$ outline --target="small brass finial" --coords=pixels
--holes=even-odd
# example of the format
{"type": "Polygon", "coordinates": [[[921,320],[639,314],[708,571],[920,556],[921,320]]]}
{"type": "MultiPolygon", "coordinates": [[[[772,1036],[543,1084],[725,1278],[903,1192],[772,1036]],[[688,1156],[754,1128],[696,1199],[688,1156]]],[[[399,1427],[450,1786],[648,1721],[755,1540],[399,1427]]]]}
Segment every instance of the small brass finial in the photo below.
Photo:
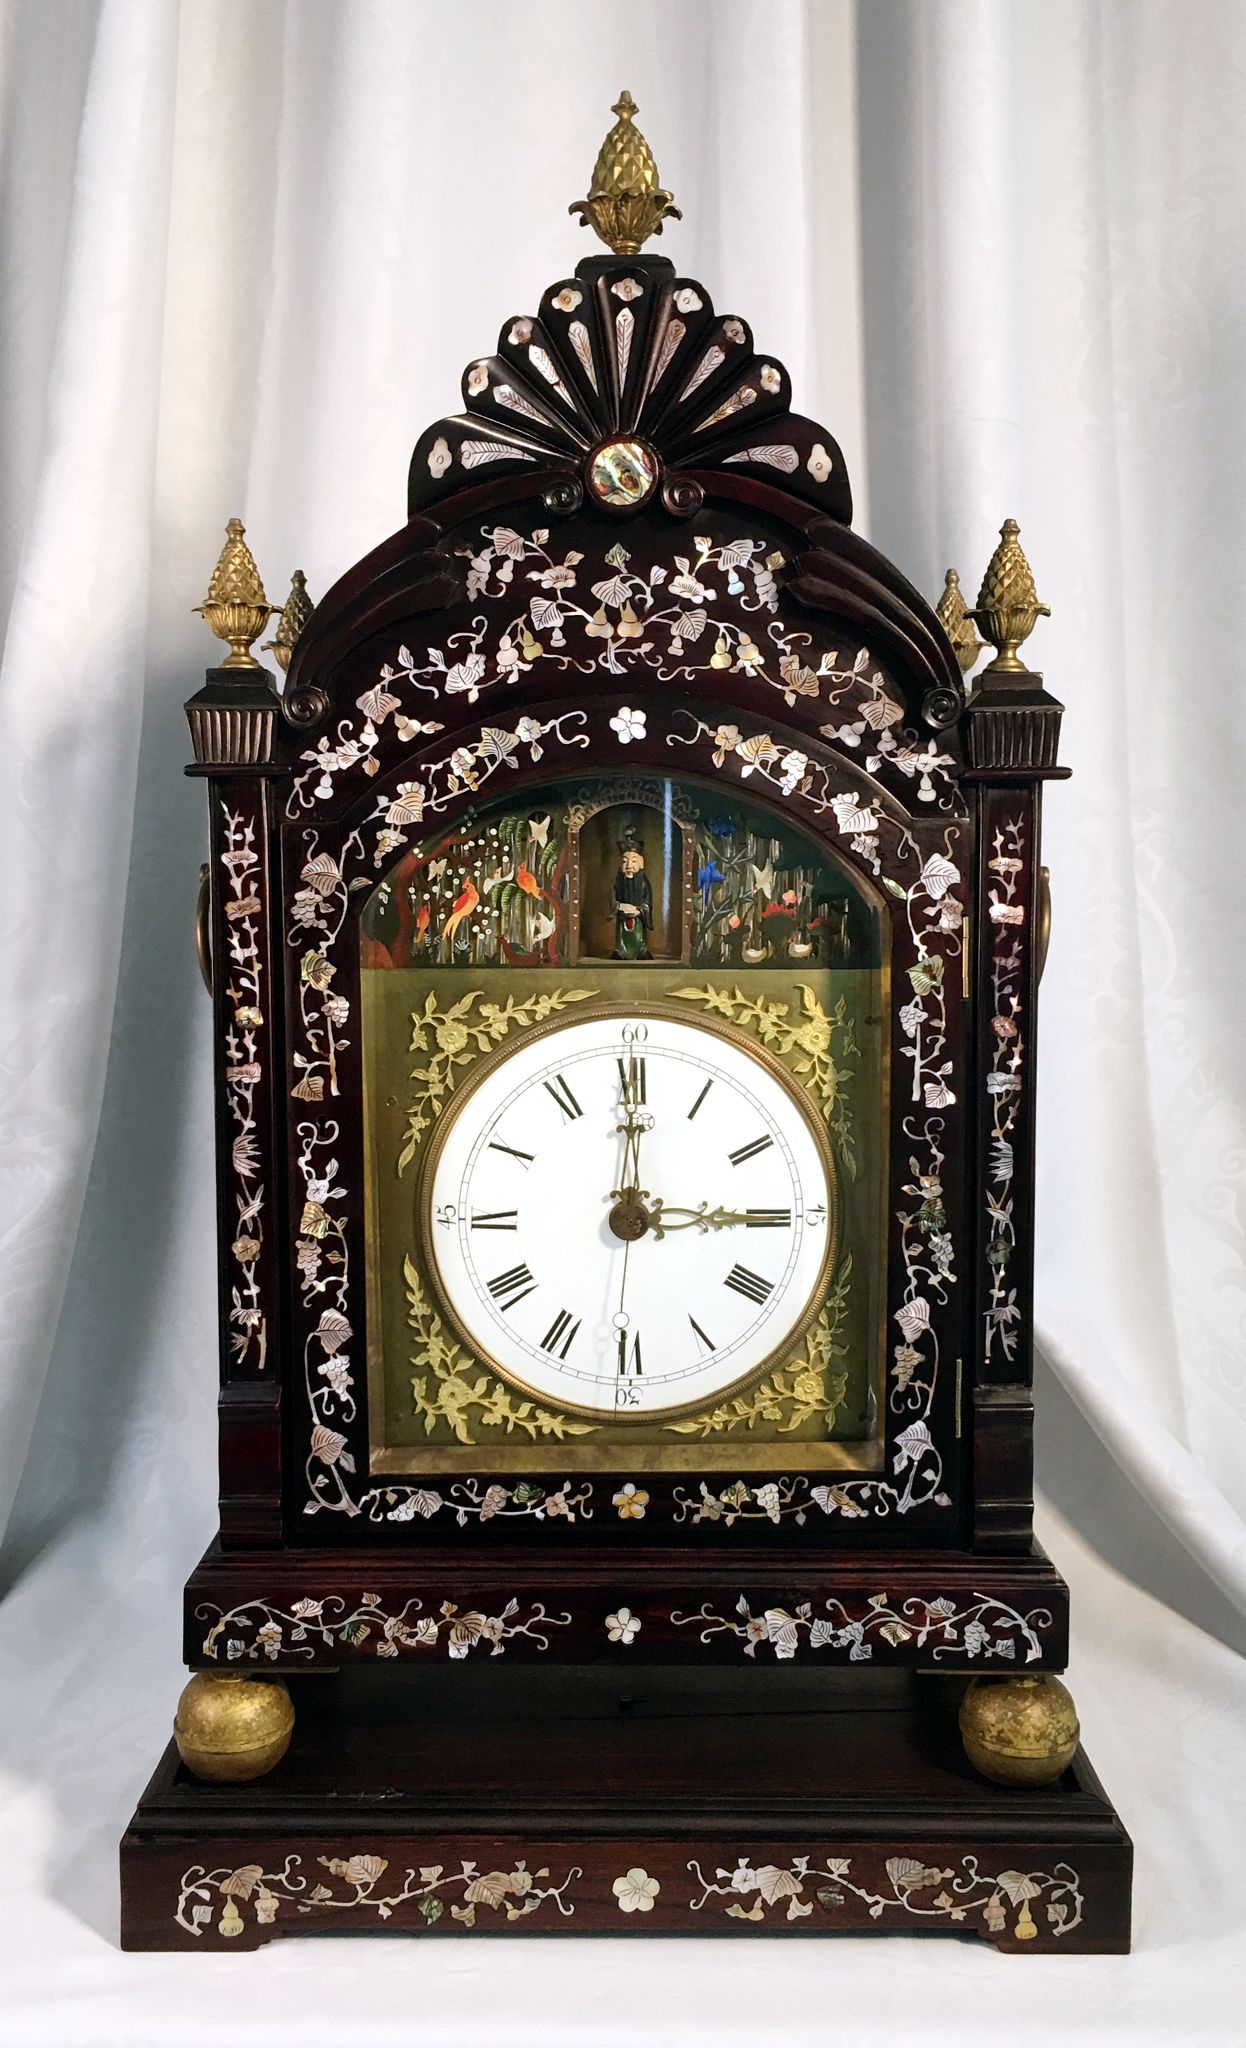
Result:
{"type": "Polygon", "coordinates": [[[307,590],[304,572],[296,570],[292,577],[290,593],[280,614],[274,638],[264,645],[264,651],[273,651],[284,674],[288,672],[295,647],[315,607],[307,590]]]}
{"type": "Polygon", "coordinates": [[[659,186],[656,163],[646,138],[631,124],[638,109],[629,92],[624,90],[612,110],[618,118],[603,142],[594,167],[588,198],[576,201],[567,209],[581,218],[616,255],[635,255],[650,236],[661,233],[664,218],[682,218],[671,193],[659,186]]]}
{"type": "Polygon", "coordinates": [[[245,530],[241,520],[232,517],[227,524],[227,539],[216,564],[205,603],[193,610],[203,615],[217,637],[230,643],[231,652],[220,665],[224,668],[257,668],[261,666],[249,649],[271,615],[278,609],[268,603],[254,557],[244,538],[245,530]]]}
{"type": "Polygon", "coordinates": [[[958,572],[949,568],[945,574],[945,586],[937,607],[937,615],[953,647],[961,671],[965,675],[973,668],[984,646],[976,631],[961,590],[958,572]]]}
{"type": "Polygon", "coordinates": [[[969,614],[981,627],[988,641],[997,649],[996,656],[984,672],[1028,672],[1027,665],[1018,657],[1018,649],[1032,631],[1038,616],[1050,616],[1050,607],[1038,602],[1032,572],[1019,542],[1019,527],[1016,521],[1008,518],[1000,530],[1000,542],[986,570],[976,608],[969,614]]]}

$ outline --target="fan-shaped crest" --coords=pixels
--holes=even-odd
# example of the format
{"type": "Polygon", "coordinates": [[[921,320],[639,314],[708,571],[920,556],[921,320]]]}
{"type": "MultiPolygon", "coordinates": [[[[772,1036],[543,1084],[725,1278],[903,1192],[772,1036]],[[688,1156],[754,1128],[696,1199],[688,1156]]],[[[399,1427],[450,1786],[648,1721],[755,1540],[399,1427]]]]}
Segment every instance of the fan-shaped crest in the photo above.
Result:
{"type": "Polygon", "coordinates": [[[544,294],[538,315],[513,318],[503,326],[496,354],[473,361],[463,375],[464,412],[430,426],[417,444],[410,471],[410,508],[413,513],[486,476],[554,467],[567,471],[578,490],[589,473],[593,453],[611,441],[632,440],[656,457],[663,497],[671,510],[694,509],[672,484],[674,475],[690,472],[709,494],[714,470],[750,473],[847,524],[851,516],[850,487],[839,448],[823,427],[790,411],[790,380],[778,358],[756,353],[748,324],[736,316],[719,316],[701,283],[677,277],[668,261],[651,257],[604,261],[592,258],[544,294]]]}

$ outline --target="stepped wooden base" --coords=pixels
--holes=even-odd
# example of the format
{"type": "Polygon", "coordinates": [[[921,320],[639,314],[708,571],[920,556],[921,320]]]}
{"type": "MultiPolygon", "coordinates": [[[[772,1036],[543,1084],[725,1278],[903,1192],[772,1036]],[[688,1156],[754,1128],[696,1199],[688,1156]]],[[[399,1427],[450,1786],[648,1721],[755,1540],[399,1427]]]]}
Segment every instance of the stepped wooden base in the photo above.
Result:
{"type": "Polygon", "coordinates": [[[290,1751],[266,1780],[245,1786],[196,1783],[169,1746],[121,1844],[123,1946],[186,1951],[255,1946],[277,1935],[387,1931],[475,1937],[485,1933],[762,1933],[939,1932],[979,1936],[1008,1951],[1117,1953],[1129,1949],[1132,1844],[1081,1751],[1059,1785],[1041,1790],[1000,1789],[977,1777],[964,1758],[954,1720],[960,1685],[896,1673],[635,1670],[492,1668],[461,1665],[416,1671],[367,1669],[293,1682],[297,1719],[290,1751]]]}

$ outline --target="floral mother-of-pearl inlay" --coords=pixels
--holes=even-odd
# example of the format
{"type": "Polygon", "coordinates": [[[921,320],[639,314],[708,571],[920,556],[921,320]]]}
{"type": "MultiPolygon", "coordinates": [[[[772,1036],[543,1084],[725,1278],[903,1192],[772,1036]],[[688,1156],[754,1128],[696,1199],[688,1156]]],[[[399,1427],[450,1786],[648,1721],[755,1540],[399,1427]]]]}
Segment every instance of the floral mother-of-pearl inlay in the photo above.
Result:
{"type": "Polygon", "coordinates": [[[708,1648],[733,1638],[750,1661],[766,1650],[780,1663],[822,1651],[821,1661],[851,1663],[874,1661],[952,1666],[997,1660],[1014,1665],[1040,1663],[1055,1620],[1050,1610],[1037,1607],[1023,1613],[996,1596],[982,1593],[911,1596],[894,1602],[885,1591],[796,1602],[791,1608],[755,1603],[742,1593],[731,1607],[706,1600],[695,1613],[653,1602],[647,1609],[620,1602],[611,1612],[553,1613],[540,1601],[507,1600],[495,1614],[447,1600],[426,1607],[422,1600],[366,1591],[358,1595],[325,1593],[284,1600],[253,1598],[225,1611],[214,1602],[198,1605],[195,1618],[207,1626],[200,1653],[215,1664],[267,1663],[293,1668],[309,1662],[441,1652],[460,1662],[474,1654],[500,1656],[508,1644],[526,1642],[539,1654],[594,1655],[603,1628],[608,1644],[661,1656],[663,1646],[691,1647],[686,1631],[695,1630],[695,1642],[708,1648]],[[574,1628],[572,1636],[550,1634],[574,1628]]]}
{"type": "Polygon", "coordinates": [[[266,1871],[261,1863],[209,1870],[197,1863],[183,1872],[174,1916],[177,1924],[196,1938],[209,1930],[229,1940],[243,1934],[247,1912],[258,1928],[303,1915],[321,1918],[329,1928],[336,1913],[366,1910],[383,1922],[404,1906],[414,1910],[403,1915],[404,1925],[433,1927],[448,1909],[451,1922],[468,1928],[476,1926],[479,1912],[514,1923],[550,1904],[565,1918],[575,1911],[569,1891],[584,1872],[574,1865],[558,1885],[549,1884],[550,1869],[528,1870],[526,1861],[520,1858],[510,1870],[480,1871],[475,1860],[462,1860],[456,1872],[434,1863],[399,1871],[385,1855],[357,1853],[342,1857],[320,1857],[315,1860],[326,1878],[309,1884],[300,1855],[288,1854],[277,1871],[266,1871]]]}
{"type": "Polygon", "coordinates": [[[787,557],[758,538],[693,537],[688,554],[644,568],[620,542],[594,566],[579,549],[550,552],[547,528],[526,536],[501,525],[483,529],[476,545],[456,551],[466,560],[466,596],[488,606],[440,645],[428,646],[423,662],[404,644],[357,701],[360,719],[345,719],[300,757],[308,765],[295,779],[286,814],[292,817],[333,799],[337,778],[346,773],[375,774],[381,730],[391,717],[401,741],[443,729],[412,716],[421,695],[474,702],[497,686],[514,684],[540,662],[547,671],[619,676],[646,673],[665,685],[734,672],[778,693],[789,707],[807,699],[836,714],[821,730],[835,745],[859,757],[865,775],[889,772],[923,804],[951,805],[953,756],[904,729],[904,712],[866,648],[843,662],[833,652],[809,659],[810,633],[780,617],[777,575],[787,557]]]}
{"type": "Polygon", "coordinates": [[[991,928],[991,1066],[985,1082],[991,1101],[989,1180],[986,1192],[989,1282],[984,1331],[984,1362],[990,1367],[997,1341],[1005,1362],[1015,1357],[1021,1315],[1016,1287],[1007,1285],[1016,1238],[1014,1218],[1014,1133],[1020,1114],[1024,1083],[1025,1045],[1021,1029],[1023,952],[1021,935],[1026,915],[1020,882],[1025,870],[1023,820],[1014,816],[994,831],[988,870],[993,879],[987,913],[991,928]]]}
{"type": "Polygon", "coordinates": [[[939,1370],[939,1343],[931,1308],[946,1305],[956,1280],[954,1245],[942,1197],[947,1113],[957,1107],[959,1089],[948,1028],[949,964],[959,963],[964,944],[964,908],[955,892],[963,877],[953,855],[960,828],[947,826],[941,851],[923,853],[910,827],[896,819],[876,798],[836,789],[831,768],[797,749],[783,747],[767,732],[747,732],[734,722],[714,725],[681,706],[672,713],[667,746],[707,750],[716,769],[734,767],[742,782],[756,774],[822,815],[833,814],[839,834],[904,909],[911,957],[903,966],[911,997],[898,1011],[902,1056],[911,1063],[911,1112],[902,1119],[912,1178],[902,1186],[910,1204],[897,1213],[906,1278],[904,1298],[894,1313],[900,1339],[893,1349],[888,1398],[892,1413],[908,1417],[893,1442],[892,1468],[902,1487],[885,1480],[846,1480],[825,1489],[824,1511],[853,1515],[906,1513],[918,1505],[952,1506],[942,1488],[943,1460],[929,1428],[939,1370]],[[907,866],[912,879],[896,878],[907,866]]]}
{"type": "Polygon", "coordinates": [[[196,1609],[196,1618],[211,1622],[202,1647],[204,1655],[230,1662],[315,1658],[320,1647],[372,1651],[381,1658],[396,1658],[402,1650],[446,1650],[451,1660],[464,1660],[474,1648],[487,1646],[490,1656],[502,1655],[508,1641],[525,1636],[541,1651],[549,1649],[550,1639],[543,1630],[570,1626],[571,1614],[553,1615],[539,1602],[529,1603],[525,1614],[513,1596],[497,1614],[489,1615],[446,1601],[435,1614],[425,1614],[420,1599],[409,1598],[398,1611],[388,1612],[380,1594],[366,1592],[351,1610],[341,1595],[299,1599],[286,1611],[258,1598],[226,1611],[208,1602],[196,1609]]]}
{"type": "Polygon", "coordinates": [[[801,1647],[847,1650],[849,1662],[870,1661],[874,1655],[874,1636],[894,1650],[911,1643],[917,1651],[929,1648],[932,1662],[948,1657],[1016,1659],[1018,1642],[1024,1646],[1027,1663],[1042,1657],[1038,1631],[1052,1626],[1050,1610],[1036,1608],[1025,1615],[993,1596],[972,1595],[968,1604],[959,1608],[953,1598],[908,1599],[895,1609],[884,1592],[869,1597],[862,1616],[855,1618],[838,1598],[825,1601],[825,1616],[814,1614],[811,1602],[800,1603],[791,1611],[773,1606],[754,1616],[745,1595],[738,1600],[734,1618],[716,1613],[706,1602],[697,1614],[671,1613],[675,1627],[701,1626],[700,1641],[706,1643],[724,1632],[741,1640],[744,1655],[754,1659],[759,1646],[772,1647],[777,1661],[791,1661],[801,1647]]]}
{"type": "Polygon", "coordinates": [[[1050,1934],[1058,1938],[1080,1925],[1084,1902],[1078,1872],[1061,1862],[1049,1873],[1007,1869],[993,1876],[982,1873],[978,1855],[963,1855],[955,1868],[940,1868],[912,1855],[896,1855],[885,1859],[886,1889],[876,1890],[853,1879],[853,1857],[826,1858],[821,1868],[810,1855],[793,1856],[787,1865],[755,1865],[743,1855],[733,1870],[718,1868],[714,1881],[704,1875],[698,1860],[687,1863],[702,1891],[688,1903],[692,1912],[701,1911],[711,1899],[727,1899],[726,1917],[761,1923],[772,1917],[790,1922],[811,1917],[815,1903],[829,1913],[843,1906],[849,1893],[865,1904],[870,1918],[879,1922],[892,1912],[913,1923],[939,1921],[967,1926],[979,1916],[986,1932],[1029,1942],[1039,1934],[1031,1903],[1042,1902],[1050,1934]],[[1017,1915],[1009,1929],[1009,1909],[1017,1915]]]}
{"type": "MultiPolygon", "coordinates": [[[[822,1512],[848,1518],[952,1510],[931,1418],[940,1372],[940,1329],[957,1281],[953,1241],[943,1203],[943,1169],[950,1118],[959,1131],[963,1088],[949,1046],[948,1005],[963,945],[959,845],[964,821],[939,816],[937,849],[926,826],[910,824],[876,783],[845,787],[845,766],[784,743],[746,721],[713,724],[686,708],[651,705],[640,710],[649,742],[662,737],[710,772],[771,783],[792,804],[834,822],[836,835],[902,909],[904,937],[894,956],[907,999],[898,1005],[894,1029],[910,1066],[911,1109],[899,1122],[911,1172],[894,1218],[904,1279],[887,1390],[890,1473],[832,1481],[810,1496],[822,1512]]],[[[289,945],[301,949],[291,1091],[307,1108],[297,1127],[296,1163],[305,1188],[295,1247],[304,1325],[304,1374],[311,1419],[304,1512],[414,1518],[425,1490],[405,1482],[360,1490],[355,1474],[362,1443],[351,1355],[356,1326],[348,1199],[332,1102],[348,1004],[332,988],[344,941],[351,889],[383,863],[425,816],[461,803],[520,757],[587,747],[592,733],[624,746],[620,724],[635,734],[638,706],[598,704],[546,720],[520,719],[512,729],[485,725],[414,771],[410,782],[382,790],[365,822],[326,844],[331,825],[304,829],[301,885],[291,903],[289,945]]],[[[676,1506],[696,1520],[741,1521],[772,1508],[757,1495],[728,1514],[712,1483],[676,1506]]],[[[320,779],[343,771],[317,751],[316,766],[296,782],[287,810],[293,819],[318,806],[320,779]]],[[[378,723],[402,716],[395,693],[382,686],[366,707],[374,749],[378,723]]],[[[852,671],[868,700],[874,687],[867,655],[852,671]]],[[[635,1495],[620,1514],[642,1505],[635,1495]]]]}
{"type": "Polygon", "coordinates": [[[261,873],[253,820],[225,804],[222,808],[225,847],[218,858],[228,877],[229,893],[224,903],[232,1012],[225,1038],[225,1095],[233,1130],[229,1168],[235,1178],[236,1223],[230,1249],[235,1278],[231,1277],[229,1310],[231,1369],[249,1366],[260,1372],[266,1365],[268,1332],[257,1272],[264,1242],[265,1189],[260,1179],[255,1109],[256,1095],[264,1080],[258,1036],[265,1023],[259,928],[263,907],[259,892],[261,873]]]}
{"type": "Polygon", "coordinates": [[[719,1847],[676,1865],[665,1864],[650,1842],[641,1852],[667,1870],[663,1878],[638,1861],[619,1871],[620,1847],[582,1846],[583,1864],[557,1860],[558,1882],[538,1846],[489,1868],[449,1846],[429,1845],[424,1862],[402,1863],[385,1837],[380,1847],[319,1856],[310,1868],[303,1854],[262,1851],[263,1860],[239,1865],[191,1863],[178,1879],[172,1918],[187,1937],[227,1941],[310,1924],[347,1931],[341,1915],[400,1926],[406,1931],[507,1930],[543,1913],[554,1926],[591,1902],[611,1899],[633,1926],[698,1931],[697,1916],[711,1912],[728,1922],[789,1930],[834,1931],[835,1924],[961,1929],[1006,1943],[1058,1942],[1082,1925],[1086,1903],[1078,1870],[1062,1860],[1045,1869],[996,1868],[999,1857],[984,1865],[981,1851],[929,1862],[928,1850],[899,1847],[877,1864],[863,1854],[792,1853],[781,1863],[719,1847]]]}

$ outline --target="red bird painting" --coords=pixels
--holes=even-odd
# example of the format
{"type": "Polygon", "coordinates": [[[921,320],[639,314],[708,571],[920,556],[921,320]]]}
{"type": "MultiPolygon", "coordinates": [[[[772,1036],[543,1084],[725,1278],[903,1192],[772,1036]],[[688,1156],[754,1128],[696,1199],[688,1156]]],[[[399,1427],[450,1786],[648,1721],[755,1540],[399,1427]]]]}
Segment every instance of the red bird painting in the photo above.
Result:
{"type": "Polygon", "coordinates": [[[454,934],[458,927],[480,904],[479,893],[472,879],[468,877],[461,892],[457,898],[442,930],[442,945],[447,955],[450,950],[454,934]]]}
{"type": "Polygon", "coordinates": [[[545,893],[528,867],[521,860],[517,867],[515,879],[519,888],[525,893],[537,901],[545,900],[545,893]]]}

